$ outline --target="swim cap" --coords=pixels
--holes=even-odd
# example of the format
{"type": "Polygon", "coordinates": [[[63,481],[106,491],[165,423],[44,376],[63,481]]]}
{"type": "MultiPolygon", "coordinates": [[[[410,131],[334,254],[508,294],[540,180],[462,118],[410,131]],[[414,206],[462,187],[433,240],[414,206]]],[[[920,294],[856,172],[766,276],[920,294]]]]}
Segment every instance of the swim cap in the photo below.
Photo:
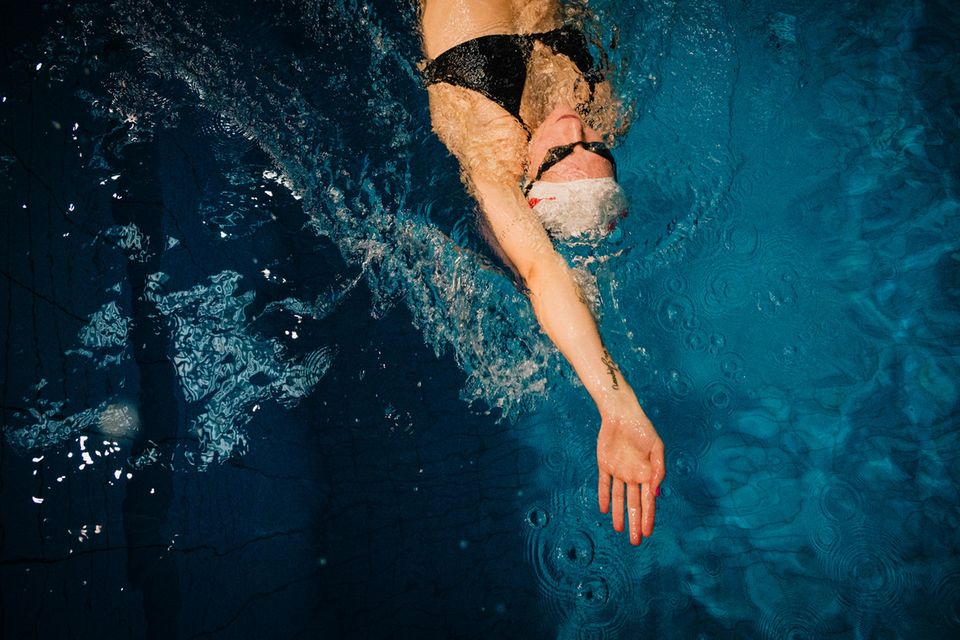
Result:
{"type": "Polygon", "coordinates": [[[618,182],[612,177],[602,177],[560,182],[534,182],[527,195],[528,202],[550,235],[559,239],[583,237],[591,238],[602,236],[613,230],[618,219],[627,215],[627,202],[625,194],[618,182]]]}

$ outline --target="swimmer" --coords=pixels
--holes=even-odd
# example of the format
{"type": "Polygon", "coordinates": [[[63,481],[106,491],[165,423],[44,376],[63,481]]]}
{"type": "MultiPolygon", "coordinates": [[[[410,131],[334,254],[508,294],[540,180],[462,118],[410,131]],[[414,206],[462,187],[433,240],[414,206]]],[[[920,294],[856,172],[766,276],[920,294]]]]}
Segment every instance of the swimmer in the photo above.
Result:
{"type": "Polygon", "coordinates": [[[608,147],[616,132],[619,104],[587,48],[583,34],[573,25],[564,25],[558,0],[423,0],[420,9],[423,49],[428,60],[423,68],[434,131],[460,163],[462,180],[478,203],[487,240],[522,283],[542,329],[569,361],[596,405],[602,419],[597,441],[599,511],[611,511],[614,530],[624,531],[624,500],[628,515],[630,543],[636,545],[653,533],[656,498],[664,475],[664,446],[621,370],[603,344],[594,317],[570,267],[552,243],[578,239],[601,239],[625,213],[626,199],[616,179],[616,163],[608,147]]]}

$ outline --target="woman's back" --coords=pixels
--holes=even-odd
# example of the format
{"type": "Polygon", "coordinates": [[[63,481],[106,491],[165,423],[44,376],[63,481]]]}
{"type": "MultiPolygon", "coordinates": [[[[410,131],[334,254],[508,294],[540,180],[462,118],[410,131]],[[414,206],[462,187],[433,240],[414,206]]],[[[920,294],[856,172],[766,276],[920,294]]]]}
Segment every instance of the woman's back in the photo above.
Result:
{"type": "MultiPolygon", "coordinates": [[[[556,48],[537,39],[524,43],[525,54],[510,62],[476,57],[479,52],[469,50],[465,60],[436,60],[459,54],[465,43],[487,40],[489,36],[512,34],[546,34],[563,26],[558,0],[425,0],[422,12],[424,51],[432,62],[426,67],[433,129],[460,162],[466,173],[481,173],[515,185],[525,170],[528,136],[559,106],[575,107],[589,125],[611,141],[619,116],[619,103],[613,96],[608,82],[585,82],[584,74],[593,64],[584,42],[576,53],[565,47],[556,48]],[[481,85],[496,85],[509,85],[509,91],[494,93],[481,85]],[[451,65],[463,77],[459,80],[449,73],[451,65]]],[[[497,45],[497,55],[506,50],[497,45]]]]}
{"type": "Polygon", "coordinates": [[[559,25],[558,6],[556,0],[425,0],[421,19],[424,49],[427,56],[432,59],[449,49],[466,41],[486,35],[501,34],[531,33],[553,29],[559,25]]]}

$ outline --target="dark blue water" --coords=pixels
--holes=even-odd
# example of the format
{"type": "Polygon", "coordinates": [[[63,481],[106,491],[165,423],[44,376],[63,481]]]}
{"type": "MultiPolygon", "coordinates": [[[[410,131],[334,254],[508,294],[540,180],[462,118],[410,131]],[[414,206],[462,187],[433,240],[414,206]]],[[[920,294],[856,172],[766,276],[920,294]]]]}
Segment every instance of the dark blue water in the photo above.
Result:
{"type": "Polygon", "coordinates": [[[596,511],[595,410],[575,377],[537,327],[526,300],[490,260],[473,227],[474,206],[459,182],[456,165],[430,131],[413,6],[383,2],[118,2],[31,4],[5,11],[0,84],[0,318],[3,431],[0,447],[0,623],[3,637],[666,638],[949,638],[960,631],[958,384],[960,369],[960,223],[957,199],[959,15],[947,2],[593,2],[595,35],[609,44],[621,92],[633,106],[633,125],[615,153],[632,209],[624,225],[590,256],[577,255],[602,304],[601,330],[666,444],[668,469],[654,536],[635,549],[596,511]]]}

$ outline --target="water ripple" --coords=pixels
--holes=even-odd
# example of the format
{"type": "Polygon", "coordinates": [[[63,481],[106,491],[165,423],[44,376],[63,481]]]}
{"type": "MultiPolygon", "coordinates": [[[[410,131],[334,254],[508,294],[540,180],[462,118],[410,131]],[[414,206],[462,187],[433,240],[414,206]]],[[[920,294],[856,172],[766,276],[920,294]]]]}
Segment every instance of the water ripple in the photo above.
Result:
{"type": "Polygon", "coordinates": [[[706,553],[700,559],[700,563],[706,574],[714,578],[718,577],[722,572],[724,565],[723,555],[713,553],[706,553]]]}
{"type": "Polygon", "coordinates": [[[543,455],[542,460],[544,467],[551,472],[554,476],[563,474],[566,469],[568,460],[568,455],[565,447],[560,446],[556,446],[543,455]]]}
{"type": "Polygon", "coordinates": [[[684,346],[694,352],[702,352],[706,350],[710,343],[710,338],[704,330],[698,328],[692,330],[684,335],[683,342],[684,346]]]}
{"type": "Polygon", "coordinates": [[[673,272],[665,279],[665,287],[670,294],[680,294],[685,292],[687,288],[688,280],[682,273],[673,272]]]}
{"type": "Polygon", "coordinates": [[[539,506],[535,506],[528,509],[525,521],[529,526],[535,529],[541,529],[548,525],[550,520],[549,512],[545,509],[539,506]]]}
{"type": "Polygon", "coordinates": [[[773,315],[797,307],[800,298],[801,276],[797,266],[798,262],[794,260],[785,260],[780,257],[766,260],[763,266],[763,273],[757,288],[754,292],[757,309],[765,315],[773,315]]]}
{"type": "Polygon", "coordinates": [[[530,529],[525,548],[525,561],[532,569],[548,615],[555,619],[563,619],[565,607],[562,600],[564,595],[563,584],[563,576],[552,573],[553,568],[549,560],[550,542],[555,526],[552,522],[548,527],[530,529]]]}
{"type": "Polygon", "coordinates": [[[704,405],[707,410],[715,414],[729,414],[732,408],[734,392],[730,385],[726,382],[722,380],[714,380],[707,385],[703,392],[704,405]]]}
{"type": "Polygon", "coordinates": [[[736,224],[726,227],[723,238],[723,243],[726,248],[738,254],[748,257],[752,257],[756,255],[760,247],[759,235],[757,229],[754,225],[747,223],[736,224]]]}
{"type": "Polygon", "coordinates": [[[629,619],[645,614],[647,607],[646,599],[638,596],[635,589],[640,583],[640,579],[646,571],[631,563],[624,562],[623,558],[599,557],[595,562],[596,568],[589,570],[578,578],[575,588],[576,597],[573,603],[573,616],[580,628],[598,634],[593,637],[614,638],[622,637],[622,631],[629,619]]]}
{"type": "Polygon", "coordinates": [[[693,234],[688,242],[688,251],[691,257],[701,260],[709,259],[714,257],[724,250],[723,230],[720,224],[710,224],[701,226],[696,234],[693,234]]]}
{"type": "Polygon", "coordinates": [[[741,269],[731,266],[722,266],[717,268],[708,276],[706,284],[702,291],[701,300],[704,311],[712,315],[717,315],[746,305],[750,300],[750,282],[746,273],[741,269]]]}
{"type": "Polygon", "coordinates": [[[684,372],[674,369],[670,369],[664,375],[664,383],[670,396],[675,400],[682,400],[689,395],[693,387],[693,383],[690,377],[684,372]]]}
{"type": "Polygon", "coordinates": [[[712,333],[709,337],[708,352],[714,355],[718,355],[726,346],[727,341],[726,336],[720,333],[712,333]]]}
{"type": "Polygon", "coordinates": [[[568,530],[562,534],[556,552],[561,560],[579,569],[584,569],[592,563],[594,556],[594,543],[589,534],[581,530],[568,530]]]}
{"type": "Polygon", "coordinates": [[[820,492],[819,506],[822,513],[829,519],[835,522],[842,522],[850,520],[860,520],[863,514],[862,493],[845,481],[833,479],[820,492]]]}
{"type": "Polygon", "coordinates": [[[775,349],[773,355],[776,362],[783,368],[794,370],[804,370],[806,355],[806,347],[800,342],[783,344],[779,349],[775,349]]]}
{"type": "Polygon", "coordinates": [[[664,295],[656,302],[656,316],[659,323],[666,331],[680,331],[697,327],[695,305],[687,295],[677,293],[664,295]]]}
{"type": "Polygon", "coordinates": [[[720,364],[721,374],[727,379],[734,382],[738,382],[742,380],[744,373],[745,365],[743,356],[735,352],[728,352],[721,357],[720,364]]]}
{"type": "Polygon", "coordinates": [[[903,608],[904,593],[908,590],[908,575],[897,550],[899,546],[896,540],[874,529],[863,526],[857,526],[843,535],[845,544],[831,546],[826,558],[829,573],[837,585],[843,585],[838,595],[844,604],[863,610],[882,611],[887,615],[897,617],[903,608]]]}
{"type": "Polygon", "coordinates": [[[700,457],[704,456],[710,449],[712,444],[714,431],[706,418],[698,415],[691,420],[691,426],[685,435],[684,442],[691,452],[700,457]]]}
{"type": "MultiPolygon", "coordinates": [[[[530,526],[530,515],[536,513],[537,524],[546,520],[536,508],[527,511],[525,558],[534,571],[548,614],[560,626],[559,637],[617,637],[629,617],[638,614],[636,607],[646,600],[637,597],[634,586],[650,571],[653,561],[650,553],[646,559],[638,558],[638,562],[625,563],[614,545],[597,546],[596,534],[573,523],[568,524],[550,519],[544,526],[530,526]]],[[[596,530],[605,532],[610,540],[619,539],[619,534],[612,534],[604,528],[596,530]]]]}
{"type": "Polygon", "coordinates": [[[960,628],[960,570],[946,572],[937,579],[933,587],[933,592],[941,614],[945,621],[953,628],[960,628]]]}
{"type": "Polygon", "coordinates": [[[840,533],[836,526],[827,522],[823,522],[811,533],[811,543],[820,555],[828,557],[834,550],[840,541],[840,533]]]}
{"type": "Polygon", "coordinates": [[[823,610],[803,603],[791,602],[772,611],[768,610],[761,617],[758,624],[760,636],[764,638],[794,640],[818,640],[824,637],[830,630],[828,625],[823,615],[823,610]]]}
{"type": "Polygon", "coordinates": [[[698,475],[700,467],[700,458],[696,455],[690,452],[675,446],[668,455],[668,466],[671,476],[675,475],[679,478],[698,475]]]}

